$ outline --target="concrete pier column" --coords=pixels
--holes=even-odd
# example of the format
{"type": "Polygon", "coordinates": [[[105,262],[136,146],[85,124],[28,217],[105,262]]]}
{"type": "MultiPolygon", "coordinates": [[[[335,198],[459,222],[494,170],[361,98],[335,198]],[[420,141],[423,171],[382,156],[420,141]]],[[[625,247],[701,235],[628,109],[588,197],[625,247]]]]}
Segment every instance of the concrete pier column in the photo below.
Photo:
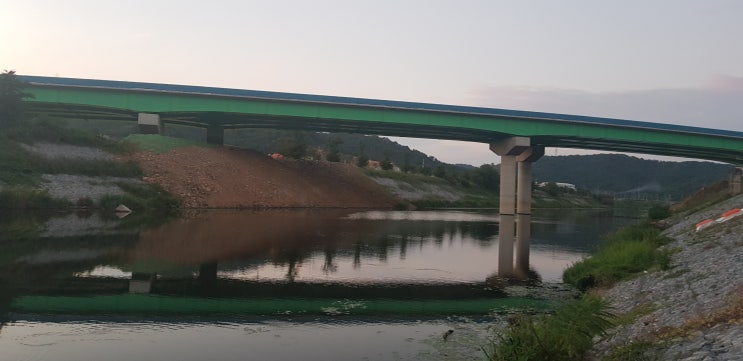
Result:
{"type": "Polygon", "coordinates": [[[517,171],[516,167],[517,157],[529,148],[530,142],[529,138],[523,137],[510,137],[490,144],[490,150],[501,156],[500,173],[499,228],[499,248],[498,271],[499,276],[504,277],[510,277],[514,276],[513,259],[514,236],[516,205],[516,181],[517,171]]]}
{"type": "Polygon", "coordinates": [[[516,244],[516,275],[521,278],[528,278],[530,251],[532,188],[532,163],[540,158],[544,155],[544,147],[531,147],[519,156],[517,165],[518,169],[517,180],[517,202],[516,215],[517,221],[516,244]]]}
{"type": "Polygon", "coordinates": [[[218,125],[208,125],[207,128],[206,140],[208,144],[224,145],[224,128],[218,125]]]}
{"type": "Polygon", "coordinates": [[[162,134],[163,126],[159,114],[145,113],[138,113],[138,127],[140,134],[162,134]]]}
{"type": "Polygon", "coordinates": [[[516,156],[501,156],[500,171],[499,231],[499,247],[498,274],[501,276],[513,276],[513,256],[514,238],[515,216],[516,190],[516,156]]]}
{"type": "Polygon", "coordinates": [[[739,167],[732,170],[729,182],[729,187],[730,195],[737,195],[741,193],[741,183],[743,176],[743,168],[739,167]]]}

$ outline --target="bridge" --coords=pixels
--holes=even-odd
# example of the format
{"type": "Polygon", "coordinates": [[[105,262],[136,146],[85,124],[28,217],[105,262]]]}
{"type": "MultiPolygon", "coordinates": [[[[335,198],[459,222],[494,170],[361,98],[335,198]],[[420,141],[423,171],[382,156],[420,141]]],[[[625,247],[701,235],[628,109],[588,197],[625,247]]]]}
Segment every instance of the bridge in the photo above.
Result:
{"type": "Polygon", "coordinates": [[[254,128],[294,129],[327,132],[340,132],[477,142],[489,144],[491,150],[501,157],[499,273],[506,276],[514,274],[513,248],[516,243],[516,271],[524,272],[528,268],[531,206],[531,164],[543,155],[545,147],[563,147],[697,158],[743,165],[743,132],[617,119],[476,107],[247,90],[164,84],[33,76],[17,76],[25,85],[23,91],[35,96],[26,100],[26,109],[33,114],[44,114],[60,118],[126,120],[137,121],[143,131],[160,132],[165,125],[172,124],[205,128],[207,142],[222,144],[225,129],[254,128]]]}

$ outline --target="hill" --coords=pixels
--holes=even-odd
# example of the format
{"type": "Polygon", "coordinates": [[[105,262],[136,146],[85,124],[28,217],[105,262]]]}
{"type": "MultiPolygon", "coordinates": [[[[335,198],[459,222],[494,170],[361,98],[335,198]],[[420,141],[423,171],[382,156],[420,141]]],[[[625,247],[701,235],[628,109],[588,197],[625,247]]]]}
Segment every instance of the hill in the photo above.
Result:
{"type": "MultiPolygon", "coordinates": [[[[534,181],[572,183],[583,191],[620,198],[659,200],[680,200],[700,188],[726,179],[731,169],[729,165],[707,162],[674,162],[649,160],[618,154],[597,154],[599,155],[545,156],[534,164],[534,181]]],[[[241,129],[225,131],[225,143],[236,147],[256,150],[265,154],[277,152],[281,153],[293,146],[304,145],[308,158],[324,159],[335,143],[340,160],[353,163],[353,158],[362,155],[374,160],[388,159],[400,168],[410,172],[439,175],[445,174],[444,178],[460,183],[472,182],[472,172],[478,168],[467,165],[444,163],[433,157],[383,137],[343,133],[322,133],[265,129],[241,129]]],[[[136,132],[136,125],[124,122],[113,122],[79,120],[73,126],[118,138],[122,138],[136,132]]],[[[180,126],[166,126],[164,135],[203,142],[205,134],[203,129],[180,126]]],[[[494,154],[493,161],[497,163],[498,159],[494,154]]]]}
{"type": "Polygon", "coordinates": [[[558,182],[575,184],[577,188],[596,194],[606,194],[622,198],[661,200],[671,199],[676,200],[682,199],[700,188],[719,182],[727,178],[732,169],[731,165],[698,161],[674,162],[642,159],[621,154],[599,154],[595,155],[546,156],[533,164],[533,179],[538,182],[558,182]]]}

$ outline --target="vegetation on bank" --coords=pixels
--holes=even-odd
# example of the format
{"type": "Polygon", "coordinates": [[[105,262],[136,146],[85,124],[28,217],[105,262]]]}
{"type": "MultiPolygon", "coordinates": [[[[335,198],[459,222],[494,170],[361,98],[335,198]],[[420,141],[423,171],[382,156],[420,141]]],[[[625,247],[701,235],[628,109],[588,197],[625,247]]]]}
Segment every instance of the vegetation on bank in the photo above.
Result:
{"type": "MultiPolygon", "coordinates": [[[[387,170],[365,169],[365,174],[379,182],[390,192],[404,199],[412,204],[418,209],[453,208],[499,208],[499,172],[493,167],[487,165],[482,167],[473,169],[470,174],[473,175],[468,182],[457,181],[424,174],[387,170]]],[[[574,190],[558,187],[553,182],[543,186],[534,184],[532,189],[533,201],[533,208],[606,208],[614,204],[587,194],[581,193],[574,190]]]]}
{"type": "Polygon", "coordinates": [[[129,178],[141,178],[143,173],[135,163],[112,160],[93,160],[66,158],[49,159],[28,149],[33,143],[42,142],[74,145],[101,149],[114,154],[125,155],[138,148],[131,142],[117,140],[87,132],[66,127],[63,121],[51,119],[34,119],[22,121],[0,129],[0,179],[0,208],[7,209],[89,208],[115,209],[119,204],[125,204],[131,209],[137,210],[154,209],[173,209],[179,204],[178,200],[170,195],[159,187],[152,185],[139,185],[124,183],[116,184],[128,194],[117,196],[106,196],[98,202],[85,198],[71,201],[62,199],[55,199],[46,192],[38,189],[42,181],[42,174],[68,174],[101,177],[105,176],[129,178]]]}
{"type": "Polygon", "coordinates": [[[124,143],[134,145],[139,149],[158,154],[167,152],[177,148],[190,146],[209,147],[215,147],[215,145],[186,139],[165,136],[154,134],[131,134],[122,139],[124,143]]]}
{"type": "Polygon", "coordinates": [[[661,235],[661,231],[647,222],[642,224],[629,227],[607,235],[597,250],[593,255],[574,264],[564,271],[563,280],[567,283],[571,284],[584,291],[593,287],[608,287],[619,281],[631,277],[640,272],[654,268],[661,269],[668,269],[670,262],[670,253],[657,249],[671,240],[661,235]]]}
{"type": "Polygon", "coordinates": [[[592,347],[594,337],[602,334],[612,326],[614,317],[608,310],[607,304],[597,296],[586,295],[579,299],[570,301],[559,308],[552,314],[540,316],[528,315],[519,315],[512,318],[505,330],[498,334],[489,348],[483,349],[489,359],[495,361],[510,361],[514,360],[535,361],[569,361],[581,359],[584,354],[592,347]]]}
{"type": "MultiPolygon", "coordinates": [[[[484,350],[489,360],[522,360],[526,361],[547,360],[574,360],[583,358],[586,352],[592,348],[594,337],[601,335],[615,325],[626,323],[639,316],[639,314],[616,316],[611,314],[606,303],[597,295],[588,291],[594,287],[608,287],[621,280],[633,277],[637,274],[652,269],[668,269],[670,262],[670,254],[657,248],[669,242],[651,222],[671,215],[668,207],[656,205],[648,210],[648,220],[639,225],[631,226],[607,235],[593,255],[574,264],[564,271],[563,280],[584,291],[582,298],[567,302],[552,314],[538,316],[528,315],[520,315],[515,317],[504,330],[498,332],[489,348],[484,350]]],[[[633,359],[632,355],[641,354],[645,349],[642,344],[637,347],[628,347],[613,355],[614,359],[633,359]]]]}

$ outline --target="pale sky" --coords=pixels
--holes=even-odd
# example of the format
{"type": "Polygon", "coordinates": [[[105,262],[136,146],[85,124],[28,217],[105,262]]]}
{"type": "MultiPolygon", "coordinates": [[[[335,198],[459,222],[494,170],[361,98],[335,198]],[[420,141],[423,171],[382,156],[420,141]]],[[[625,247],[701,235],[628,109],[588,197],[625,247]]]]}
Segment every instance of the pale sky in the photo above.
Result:
{"type": "MultiPolygon", "coordinates": [[[[743,0],[634,0],[470,1],[396,0],[218,1],[0,0],[0,69],[15,70],[20,74],[180,84],[491,107],[610,117],[743,131],[743,0]]],[[[486,144],[393,138],[448,163],[484,164],[499,161],[486,144]]],[[[570,154],[574,151],[549,149],[548,154],[570,154]]]]}

